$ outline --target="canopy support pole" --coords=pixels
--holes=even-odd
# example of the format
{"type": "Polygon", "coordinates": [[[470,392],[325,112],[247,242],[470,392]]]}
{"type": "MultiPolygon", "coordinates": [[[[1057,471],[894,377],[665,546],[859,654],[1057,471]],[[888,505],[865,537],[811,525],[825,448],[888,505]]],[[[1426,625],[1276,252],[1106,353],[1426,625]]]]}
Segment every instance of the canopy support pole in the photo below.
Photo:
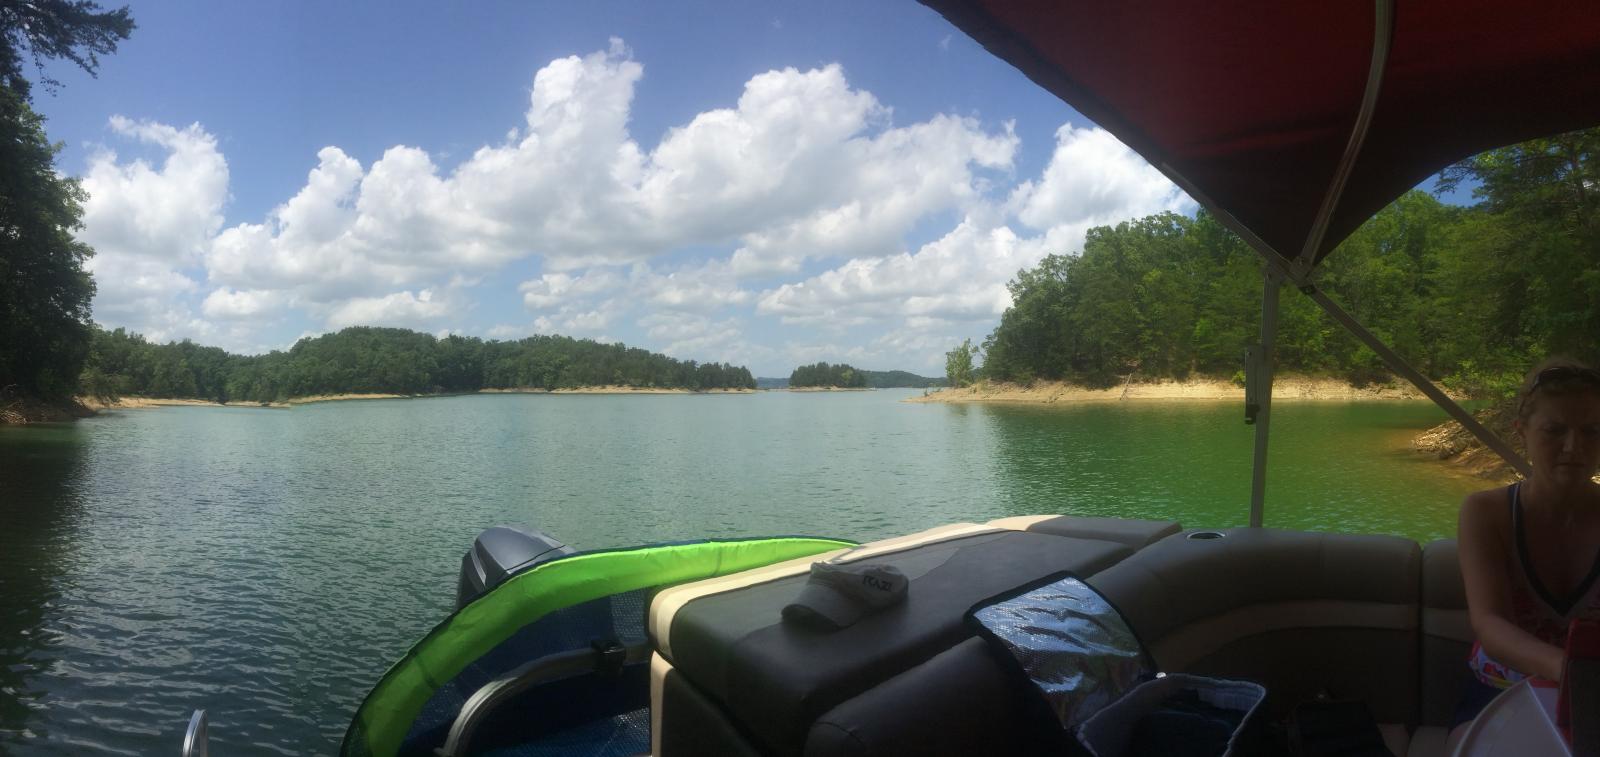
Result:
{"type": "Polygon", "coordinates": [[[1279,294],[1283,278],[1278,269],[1268,261],[1263,262],[1263,302],[1259,348],[1252,353],[1251,365],[1247,365],[1247,385],[1257,393],[1254,404],[1247,401],[1247,407],[1254,405],[1253,413],[1255,432],[1249,526],[1253,528],[1261,527],[1263,522],[1273,378],[1273,360],[1279,310],[1279,294]]]}
{"type": "Polygon", "coordinates": [[[1393,37],[1394,17],[1394,0],[1375,0],[1374,15],[1374,38],[1368,76],[1361,104],[1346,147],[1300,253],[1292,262],[1296,279],[1306,276],[1315,268],[1317,253],[1325,237],[1329,221],[1342,196],[1346,183],[1359,155],[1374,114],[1393,37]]]}
{"type": "Polygon", "coordinates": [[[1278,283],[1288,281],[1308,295],[1337,321],[1382,358],[1392,371],[1408,380],[1526,478],[1531,472],[1529,464],[1499,437],[1487,429],[1312,284],[1319,249],[1326,235],[1328,223],[1362,148],[1373,117],[1393,38],[1395,0],[1374,0],[1374,42],[1363,99],[1343,155],[1306,240],[1298,254],[1291,258],[1274,249],[1170,164],[1152,161],[1155,167],[1202,206],[1210,210],[1223,226],[1235,232],[1246,244],[1260,254],[1267,270],[1264,295],[1261,350],[1247,361],[1247,370],[1259,360],[1264,381],[1258,386],[1261,397],[1258,411],[1247,397],[1247,417],[1256,416],[1256,444],[1253,474],[1250,526],[1261,526],[1264,496],[1266,445],[1270,420],[1272,346],[1277,317],[1278,283]]]}
{"type": "Polygon", "coordinates": [[[1487,446],[1498,454],[1525,478],[1531,475],[1530,464],[1503,440],[1480,423],[1469,413],[1437,387],[1314,285],[1306,284],[1300,288],[1327,313],[1378,355],[1393,372],[1405,378],[1487,446]]]}

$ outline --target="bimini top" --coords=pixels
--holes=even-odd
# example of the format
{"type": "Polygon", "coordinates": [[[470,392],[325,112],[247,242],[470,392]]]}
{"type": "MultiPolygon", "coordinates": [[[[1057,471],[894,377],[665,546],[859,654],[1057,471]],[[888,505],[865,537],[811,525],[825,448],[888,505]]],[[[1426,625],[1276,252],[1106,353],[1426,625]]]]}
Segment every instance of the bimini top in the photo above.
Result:
{"type": "Polygon", "coordinates": [[[922,0],[980,43],[1129,145],[1263,253],[1265,247],[1308,270],[1370,216],[1441,168],[1483,150],[1600,124],[1600,1],[1570,0],[1510,5],[1493,0],[1381,0],[1370,2],[1015,0],[922,0]]]}

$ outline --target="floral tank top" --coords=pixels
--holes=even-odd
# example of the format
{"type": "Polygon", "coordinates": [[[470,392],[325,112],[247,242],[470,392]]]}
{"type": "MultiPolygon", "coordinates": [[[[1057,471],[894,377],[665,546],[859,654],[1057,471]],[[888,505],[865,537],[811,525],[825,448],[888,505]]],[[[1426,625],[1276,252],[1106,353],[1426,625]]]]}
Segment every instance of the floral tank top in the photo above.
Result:
{"type": "MultiPolygon", "coordinates": [[[[1521,517],[1520,482],[1508,488],[1508,499],[1514,535],[1513,555],[1509,566],[1512,621],[1520,628],[1555,646],[1565,647],[1568,625],[1572,619],[1600,620],[1600,553],[1588,574],[1567,597],[1556,597],[1542,585],[1529,560],[1526,540],[1521,517]]],[[[1507,688],[1529,677],[1494,659],[1475,641],[1469,659],[1469,664],[1479,680],[1488,685],[1499,688],[1507,688]]]]}

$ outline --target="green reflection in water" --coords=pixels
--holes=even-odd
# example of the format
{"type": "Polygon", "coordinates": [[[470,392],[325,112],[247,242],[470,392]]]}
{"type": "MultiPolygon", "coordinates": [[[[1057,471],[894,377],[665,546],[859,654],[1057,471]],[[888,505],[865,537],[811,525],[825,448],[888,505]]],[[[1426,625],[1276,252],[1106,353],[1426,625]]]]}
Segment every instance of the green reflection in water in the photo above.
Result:
{"type": "MultiPolygon", "coordinates": [[[[1175,519],[1191,526],[1236,526],[1246,520],[1252,438],[1238,403],[1158,402],[1057,407],[924,405],[898,402],[918,391],[698,396],[483,396],[320,404],[285,410],[183,407],[117,413],[62,427],[0,430],[0,751],[158,753],[174,749],[190,709],[209,708],[217,752],[306,754],[333,752],[355,706],[384,669],[449,611],[459,558],[478,530],[495,525],[535,526],[584,549],[716,536],[794,534],[877,539],[952,522],[1054,512],[1175,519]]],[[[1398,534],[1425,541],[1452,532],[1456,502],[1480,482],[1455,476],[1404,448],[1408,435],[1442,418],[1426,403],[1285,403],[1275,407],[1267,521],[1269,526],[1398,534]]]]}

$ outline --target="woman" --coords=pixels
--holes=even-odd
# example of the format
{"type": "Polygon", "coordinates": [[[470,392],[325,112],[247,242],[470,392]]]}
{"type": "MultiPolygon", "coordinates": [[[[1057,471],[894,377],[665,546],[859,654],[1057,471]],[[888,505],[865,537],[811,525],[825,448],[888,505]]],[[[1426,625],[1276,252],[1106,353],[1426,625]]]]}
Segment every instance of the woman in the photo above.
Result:
{"type": "Polygon", "coordinates": [[[1600,464],[1600,372],[1570,360],[1551,360],[1529,374],[1522,387],[1514,428],[1522,436],[1533,471],[1524,482],[1468,495],[1460,510],[1458,546],[1471,623],[1477,639],[1469,661],[1476,678],[1457,710],[1451,741],[1459,737],[1467,723],[1501,690],[1531,676],[1558,684],[1563,673],[1566,630],[1572,618],[1600,619],[1600,487],[1593,479],[1600,464]]]}

